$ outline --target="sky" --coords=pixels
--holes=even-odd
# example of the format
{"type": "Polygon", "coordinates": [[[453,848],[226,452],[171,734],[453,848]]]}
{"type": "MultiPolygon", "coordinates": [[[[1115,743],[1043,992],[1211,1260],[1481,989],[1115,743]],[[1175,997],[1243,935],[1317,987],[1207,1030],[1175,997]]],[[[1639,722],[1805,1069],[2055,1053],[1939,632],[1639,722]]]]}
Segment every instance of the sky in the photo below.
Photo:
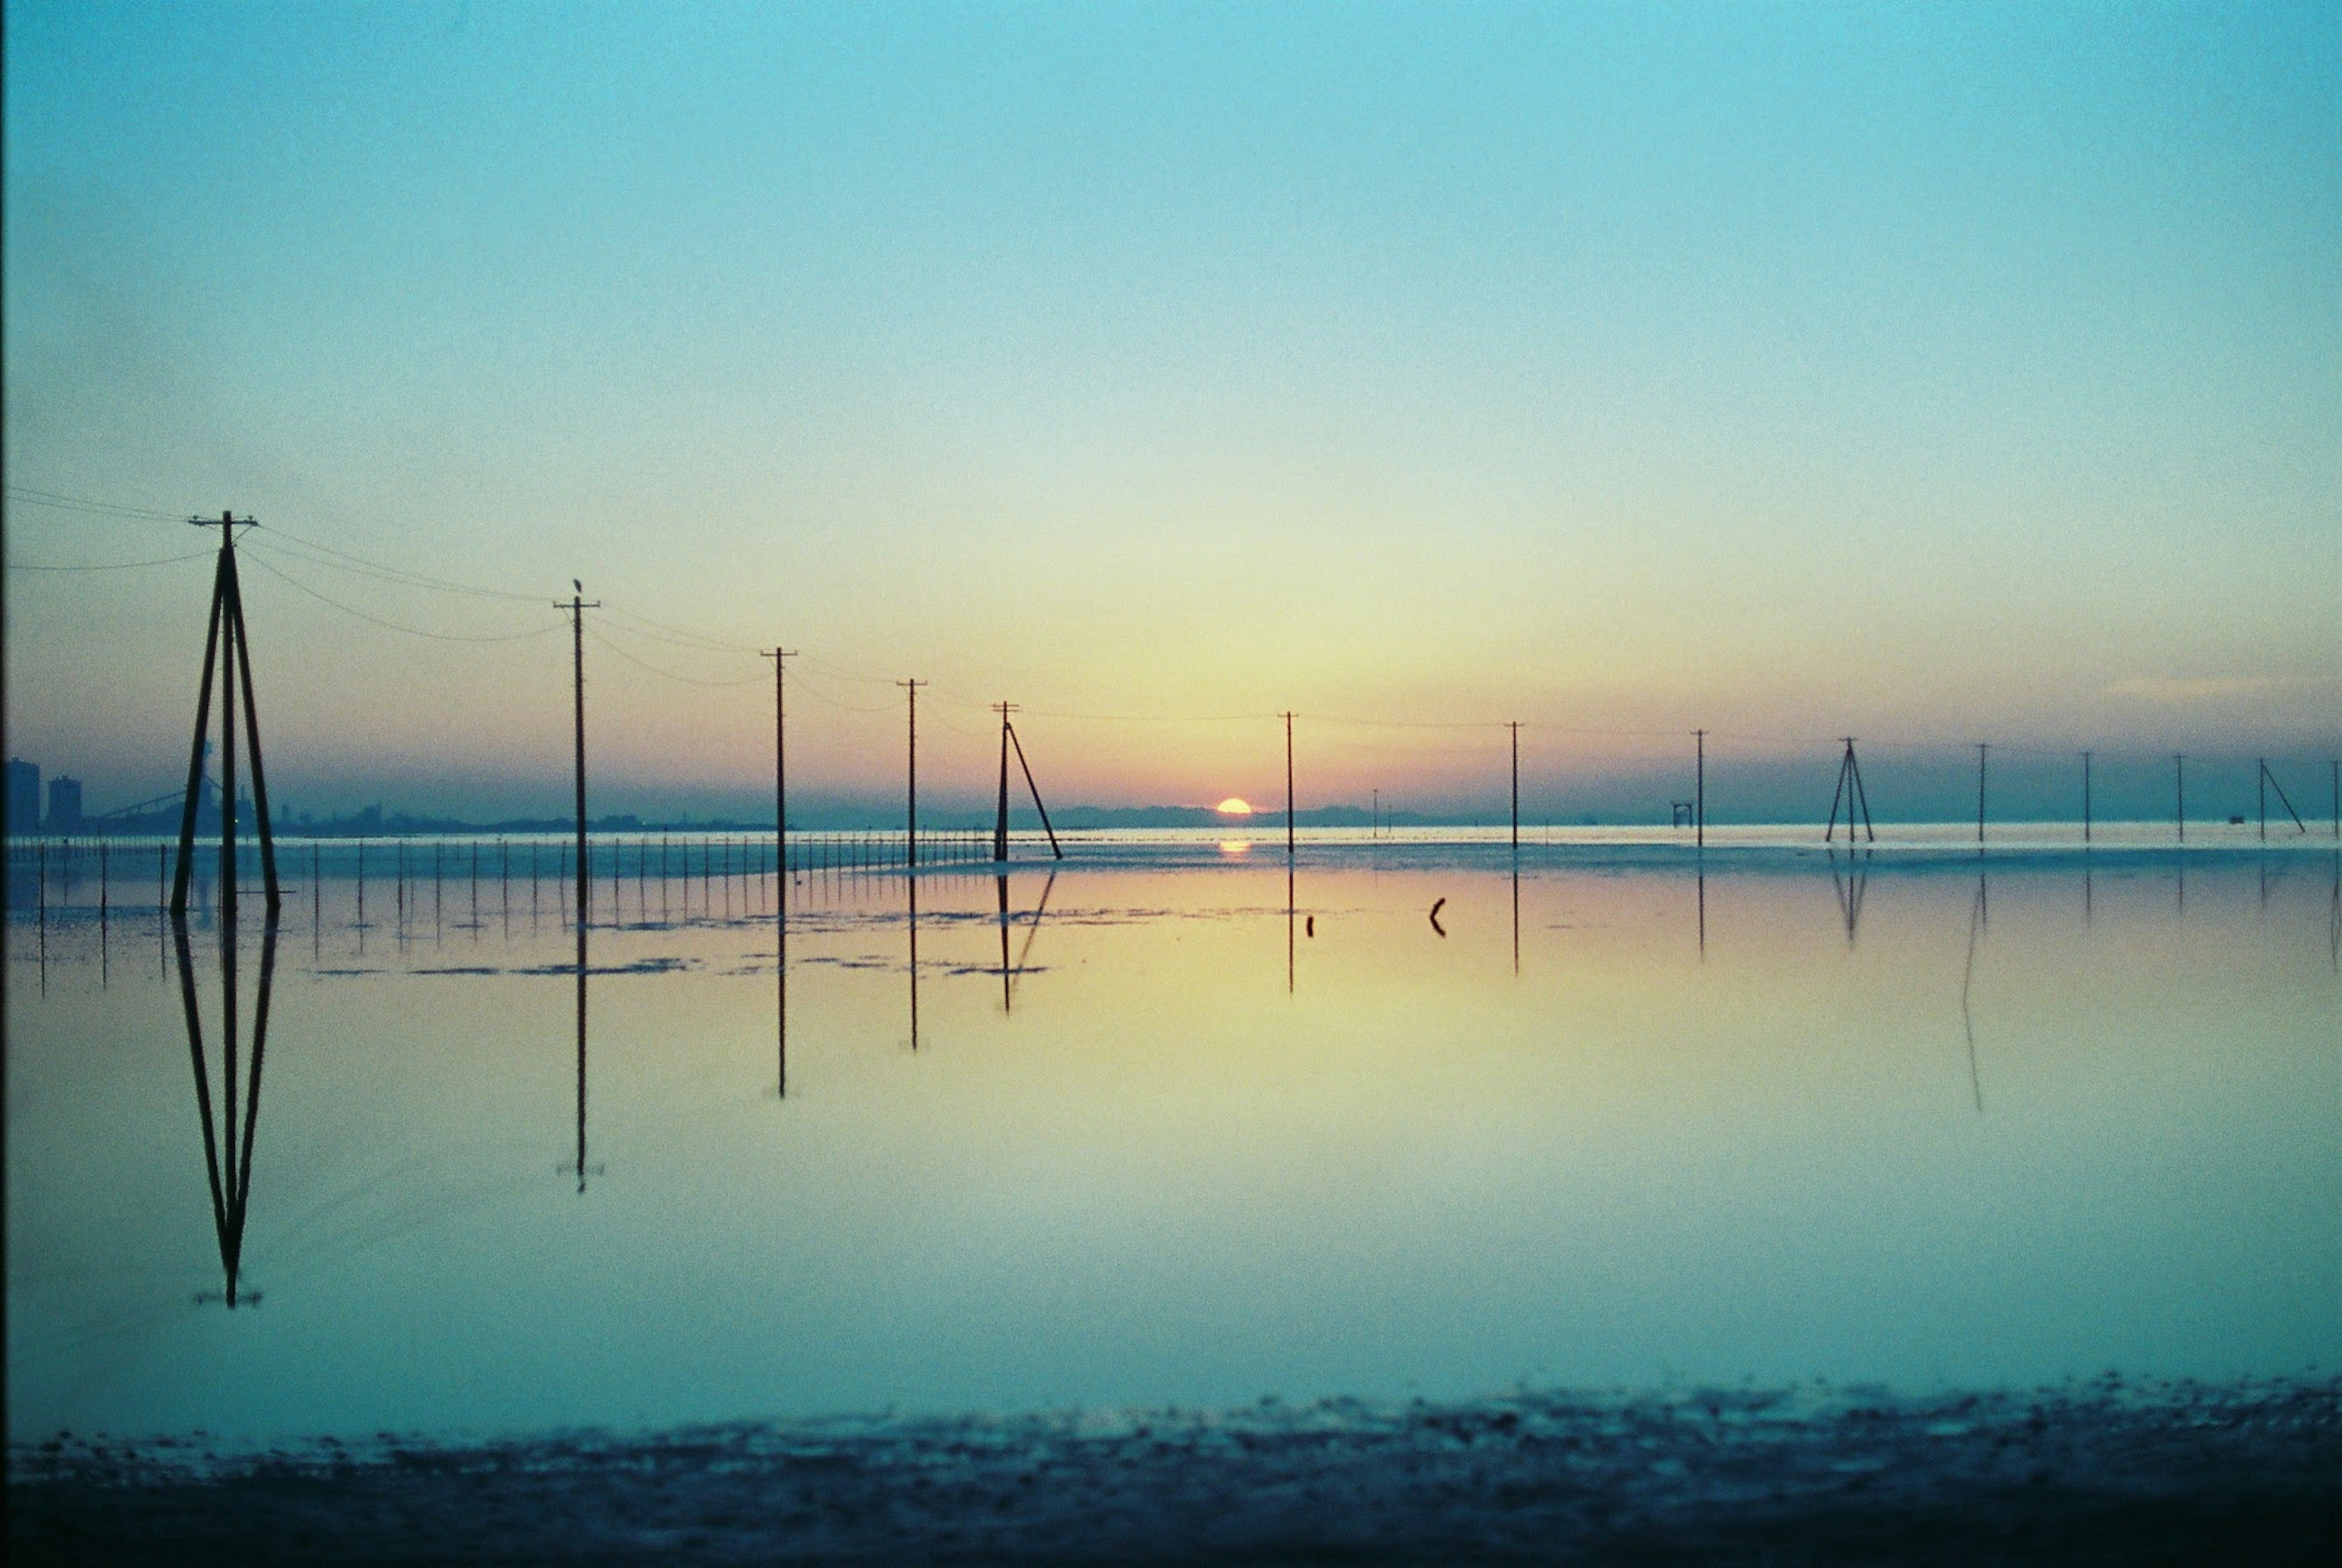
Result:
{"type": "Polygon", "coordinates": [[[1282,801],[1284,710],[1295,710],[1300,801],[1482,811],[1505,800],[1507,720],[1522,720],[1523,794],[1539,814],[1656,814],[1687,793],[1691,729],[1708,728],[1719,815],[1819,814],[1849,732],[1908,777],[1881,814],[1959,814],[1977,741],[2004,747],[2025,809],[2063,811],[2078,748],[2158,810],[2170,752],[2273,756],[2312,781],[2342,745],[2342,6],[2324,5],[7,5],[5,65],[6,714],[10,753],[85,779],[94,810],[165,793],[183,777],[211,570],[188,514],[255,515],[243,569],[272,794],[295,806],[557,814],[569,798],[571,646],[552,599],[583,581],[594,811],[746,811],[769,794],[772,645],[788,645],[793,800],[893,803],[903,781],[904,677],[919,676],[922,801],[988,798],[1004,698],[1050,799],[1106,804],[1282,801]]]}

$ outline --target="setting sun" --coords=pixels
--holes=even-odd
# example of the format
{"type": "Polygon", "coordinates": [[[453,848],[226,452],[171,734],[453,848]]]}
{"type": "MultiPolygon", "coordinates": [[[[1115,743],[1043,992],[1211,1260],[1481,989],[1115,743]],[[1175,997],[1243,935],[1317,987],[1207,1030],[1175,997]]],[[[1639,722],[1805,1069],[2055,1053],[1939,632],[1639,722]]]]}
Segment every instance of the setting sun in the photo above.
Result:
{"type": "Polygon", "coordinates": [[[1236,797],[1231,797],[1222,801],[1215,809],[1221,814],[1236,816],[1246,816],[1253,814],[1253,809],[1246,800],[1236,797]]]}

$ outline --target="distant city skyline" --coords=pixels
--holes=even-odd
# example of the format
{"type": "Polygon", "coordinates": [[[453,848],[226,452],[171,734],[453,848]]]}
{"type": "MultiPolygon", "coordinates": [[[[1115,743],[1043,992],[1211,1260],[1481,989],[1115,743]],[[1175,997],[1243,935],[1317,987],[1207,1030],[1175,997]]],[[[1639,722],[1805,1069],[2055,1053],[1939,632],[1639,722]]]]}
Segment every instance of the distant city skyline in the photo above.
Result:
{"type": "Polygon", "coordinates": [[[1051,800],[1110,807],[1282,802],[1281,711],[1301,714],[1299,801],[1486,818],[1506,804],[1505,720],[1522,719],[1524,810],[1547,821],[1662,820],[1706,727],[1716,821],[1819,816],[1841,734],[1867,737],[1883,817],[1961,817],[1983,740],[2010,817],[2077,812],[2077,752],[2105,755],[2106,814],[2157,815],[2168,753],[2201,755],[2206,791],[2262,754],[2316,769],[2342,748],[2342,10],[2327,5],[1948,8],[1696,5],[886,8],[85,5],[8,0],[5,71],[6,714],[10,751],[84,780],[93,813],[181,786],[210,567],[187,514],[255,514],[245,580],[272,793],[324,813],[382,802],[484,819],[562,813],[569,777],[569,645],[552,600],[585,583],[591,812],[750,816],[770,788],[770,646],[791,646],[791,790],[805,804],[899,812],[905,717],[894,680],[920,675],[922,804],[981,809],[996,767],[987,704],[1011,699],[1051,800]]]}

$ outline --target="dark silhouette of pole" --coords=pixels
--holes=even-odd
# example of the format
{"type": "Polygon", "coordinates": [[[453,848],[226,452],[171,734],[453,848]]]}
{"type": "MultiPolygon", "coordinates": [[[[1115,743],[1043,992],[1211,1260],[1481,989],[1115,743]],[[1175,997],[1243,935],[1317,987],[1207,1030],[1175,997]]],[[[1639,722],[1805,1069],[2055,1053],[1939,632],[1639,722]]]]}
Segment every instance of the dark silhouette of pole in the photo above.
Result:
{"type": "Polygon", "coordinates": [[[2176,824],[2178,843],[2185,843],[2184,754],[2175,754],[2176,824]]]}
{"type": "Polygon", "coordinates": [[[1521,724],[1516,721],[1508,722],[1511,747],[1511,847],[1516,855],[1519,843],[1518,776],[1518,732],[1521,724]]]}
{"type": "Polygon", "coordinates": [[[1704,768],[1705,730],[1696,730],[1696,785],[1695,808],[1696,847],[1704,848],[1705,813],[1704,768]]]}
{"type": "Polygon", "coordinates": [[[916,865],[916,690],[928,682],[914,678],[896,682],[908,693],[908,728],[906,869],[916,865]]]}
{"type": "Polygon", "coordinates": [[[281,909],[281,889],[275,867],[272,825],[269,819],[245,630],[234,545],[235,529],[255,524],[225,511],[218,519],[190,518],[189,524],[221,529],[185,792],[183,797],[177,866],[170,904],[172,912],[184,914],[190,888],[195,825],[204,784],[203,767],[207,750],[211,695],[215,667],[222,685],[222,752],[225,773],[222,804],[223,918],[233,919],[235,901],[235,833],[234,734],[237,717],[235,674],[240,669],[243,682],[242,716],[253,766],[256,834],[260,843],[268,916],[275,919],[281,909]]]}
{"type": "Polygon", "coordinates": [[[2307,834],[2306,824],[2292,805],[2281,784],[2268,767],[2265,759],[2259,759],[2259,773],[2261,784],[2261,818],[2260,835],[2265,842],[2267,834],[2267,818],[2266,803],[2267,791],[2273,787],[2277,792],[2280,802],[2287,814],[2295,821],[2298,834],[2307,834]]]}
{"type": "Polygon", "coordinates": [[[1869,841],[1875,842],[1875,832],[1860,778],[1853,737],[1847,735],[1828,824],[1826,829],[1826,843],[1832,842],[1840,802],[1844,801],[1849,834],[1849,844],[1853,843],[1855,814],[1858,806],[1869,841]]]}
{"type": "MultiPolygon", "coordinates": [[[[555,601],[555,607],[569,610],[573,623],[575,744],[575,791],[576,910],[581,931],[588,921],[590,893],[587,850],[585,715],[582,643],[582,613],[585,608],[600,607],[600,603],[582,601],[582,583],[573,579],[574,597],[565,606],[555,601]]],[[[581,967],[581,1017],[583,979],[581,967]]]]}
{"type": "Polygon", "coordinates": [[[1288,859],[1292,857],[1296,852],[1294,778],[1293,764],[1293,742],[1292,728],[1294,714],[1288,710],[1283,715],[1285,727],[1286,774],[1288,859]]]}
{"type": "Polygon", "coordinates": [[[775,669],[776,874],[786,874],[786,743],[784,679],[785,660],[796,653],[776,644],[776,648],[762,654],[774,660],[775,669]]]}
{"type": "Polygon", "coordinates": [[[2087,750],[2082,754],[2084,797],[2084,834],[2086,845],[2091,841],[2092,832],[2091,769],[2091,753],[2087,750]]]}
{"type": "Polygon", "coordinates": [[[1051,845],[1054,858],[1062,860],[1064,856],[1040,797],[1028,764],[1021,749],[1021,740],[1013,729],[1013,724],[1007,727],[1008,739],[1015,750],[1036,810],[1051,845]]]}
{"type": "MultiPolygon", "coordinates": [[[[223,927],[232,933],[236,917],[235,692],[234,635],[232,622],[223,615],[221,680],[221,825],[219,916],[223,927]]],[[[224,525],[224,534],[233,530],[224,525]]]]}
{"type": "MultiPolygon", "coordinates": [[[[251,764],[255,833],[261,853],[267,917],[274,922],[281,909],[281,892],[276,870],[272,826],[267,800],[248,648],[248,640],[241,598],[240,581],[231,552],[226,577],[227,608],[235,630],[233,642],[241,685],[243,709],[251,764]]],[[[233,529],[223,527],[224,539],[233,529]]]]}
{"type": "Polygon", "coordinates": [[[1978,758],[1977,808],[1977,842],[1980,846],[1985,843],[1987,767],[1987,744],[1981,743],[1977,744],[1978,758]]]}
{"type": "MultiPolygon", "coordinates": [[[[1004,863],[1007,860],[1008,798],[1008,758],[1010,744],[1009,716],[1015,705],[1005,701],[994,705],[1001,718],[1001,726],[996,818],[994,838],[994,858],[996,863],[1004,863]]],[[[1006,941],[1004,925],[1004,987],[1006,984],[1006,941]]]]}
{"type": "Polygon", "coordinates": [[[2258,838],[2265,843],[2267,836],[2267,804],[2268,772],[2265,758],[2257,758],[2257,780],[2258,801],[2258,838]]]}

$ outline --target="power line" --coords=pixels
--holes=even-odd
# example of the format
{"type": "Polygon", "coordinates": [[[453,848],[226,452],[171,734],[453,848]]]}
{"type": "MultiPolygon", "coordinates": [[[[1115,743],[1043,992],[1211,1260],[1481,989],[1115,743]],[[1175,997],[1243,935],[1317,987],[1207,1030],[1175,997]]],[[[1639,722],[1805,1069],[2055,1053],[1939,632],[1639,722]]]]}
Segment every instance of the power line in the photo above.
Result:
{"type": "Polygon", "coordinates": [[[479,644],[514,642],[543,636],[559,629],[551,624],[538,629],[510,634],[476,635],[438,633],[406,625],[368,614],[334,599],[298,581],[265,559],[255,556],[254,563],[302,593],[341,612],[385,629],[428,639],[449,642],[479,644]]]}
{"type": "Polygon", "coordinates": [[[361,568],[416,586],[515,602],[535,603],[537,595],[465,584],[376,562],[272,525],[270,534],[361,568]]]}
{"type": "Polygon", "coordinates": [[[5,564],[8,571],[51,572],[99,572],[137,569],[211,558],[212,553],[208,551],[133,562],[94,564],[49,564],[12,562],[5,564]]]}
{"type": "Polygon", "coordinates": [[[5,490],[9,497],[32,504],[93,514],[141,520],[184,521],[184,514],[161,511],[9,484],[5,490]]]}
{"type": "Polygon", "coordinates": [[[598,629],[588,633],[596,641],[622,658],[650,673],[677,683],[696,686],[712,688],[731,687],[763,682],[761,672],[736,679],[703,679],[679,674],[646,662],[602,634],[598,629]]]}

